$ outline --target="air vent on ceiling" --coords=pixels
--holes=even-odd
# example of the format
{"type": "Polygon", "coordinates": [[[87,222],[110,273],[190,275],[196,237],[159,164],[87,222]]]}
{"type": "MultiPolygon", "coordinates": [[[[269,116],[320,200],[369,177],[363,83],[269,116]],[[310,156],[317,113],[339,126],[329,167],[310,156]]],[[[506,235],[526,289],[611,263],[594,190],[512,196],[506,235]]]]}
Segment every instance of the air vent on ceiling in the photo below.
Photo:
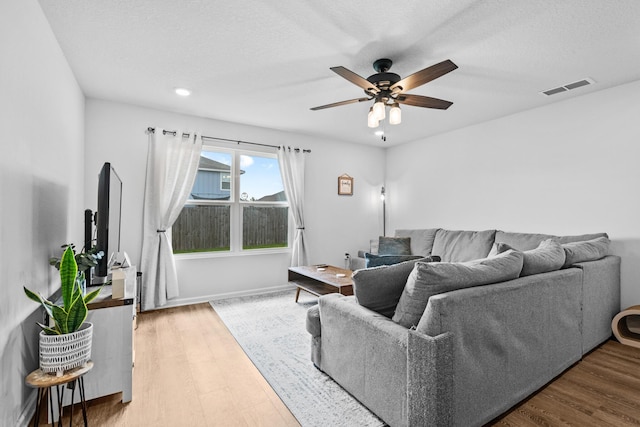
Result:
{"type": "Polygon", "coordinates": [[[549,96],[559,93],[575,89],[583,86],[590,85],[596,83],[590,78],[586,78],[581,80],[561,86],[540,92],[542,94],[549,96]]]}

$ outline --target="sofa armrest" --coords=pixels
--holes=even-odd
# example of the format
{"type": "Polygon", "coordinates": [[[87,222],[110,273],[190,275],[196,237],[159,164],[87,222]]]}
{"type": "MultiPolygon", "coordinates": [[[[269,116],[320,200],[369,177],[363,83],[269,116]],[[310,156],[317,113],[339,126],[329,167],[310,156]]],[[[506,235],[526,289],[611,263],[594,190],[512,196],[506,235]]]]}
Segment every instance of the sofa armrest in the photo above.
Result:
{"type": "Polygon", "coordinates": [[[611,326],[612,319],[620,310],[620,269],[621,259],[617,256],[607,256],[599,260],[579,263],[572,266],[583,270],[583,296],[582,309],[583,323],[582,327],[583,343],[583,355],[604,341],[610,338],[612,333],[611,326]]]}
{"type": "Polygon", "coordinates": [[[581,330],[582,272],[575,268],[523,277],[512,281],[463,289],[432,296],[416,330],[431,336],[452,333],[453,387],[454,392],[452,405],[456,425],[482,425],[528,396],[581,358],[582,341],[581,330]]]}
{"type": "Polygon", "coordinates": [[[350,268],[353,272],[354,271],[365,268],[366,266],[366,260],[364,257],[364,253],[361,257],[359,252],[358,257],[351,257],[350,262],[350,268]]]}
{"type": "Polygon", "coordinates": [[[310,333],[313,338],[321,336],[321,325],[319,311],[319,305],[314,305],[307,310],[306,321],[306,330],[310,333]]]}
{"type": "Polygon", "coordinates": [[[428,336],[414,330],[409,330],[407,360],[408,426],[448,426],[453,424],[452,410],[453,406],[453,360],[452,353],[453,335],[449,333],[442,334],[435,337],[428,336]]]}
{"type": "Polygon", "coordinates": [[[321,370],[328,374],[346,390],[387,423],[394,426],[406,425],[407,405],[407,391],[406,387],[407,371],[407,348],[408,330],[382,315],[357,304],[354,297],[346,297],[339,294],[330,294],[320,297],[319,302],[322,328],[321,341],[321,370]]]}
{"type": "Polygon", "coordinates": [[[311,360],[316,367],[320,368],[321,362],[321,325],[319,311],[319,307],[317,304],[307,309],[306,324],[306,329],[311,335],[311,360]]]}
{"type": "Polygon", "coordinates": [[[451,334],[443,334],[433,337],[406,328],[381,315],[358,304],[353,297],[346,297],[339,294],[321,296],[319,302],[322,331],[321,369],[335,379],[339,384],[390,425],[398,426],[451,425],[452,415],[451,409],[453,376],[452,370],[453,360],[451,351],[453,338],[451,334]]]}

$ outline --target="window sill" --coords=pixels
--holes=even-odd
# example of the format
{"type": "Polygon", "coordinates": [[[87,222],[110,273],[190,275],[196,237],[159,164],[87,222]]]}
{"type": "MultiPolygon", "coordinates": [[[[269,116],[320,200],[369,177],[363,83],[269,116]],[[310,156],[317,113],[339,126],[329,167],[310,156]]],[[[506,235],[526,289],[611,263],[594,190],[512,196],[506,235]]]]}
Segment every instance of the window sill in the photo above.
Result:
{"type": "Polygon", "coordinates": [[[279,254],[291,254],[291,248],[276,248],[274,249],[261,249],[230,252],[200,252],[190,253],[174,254],[175,260],[200,259],[217,258],[239,257],[246,256],[276,255],[279,254]]]}

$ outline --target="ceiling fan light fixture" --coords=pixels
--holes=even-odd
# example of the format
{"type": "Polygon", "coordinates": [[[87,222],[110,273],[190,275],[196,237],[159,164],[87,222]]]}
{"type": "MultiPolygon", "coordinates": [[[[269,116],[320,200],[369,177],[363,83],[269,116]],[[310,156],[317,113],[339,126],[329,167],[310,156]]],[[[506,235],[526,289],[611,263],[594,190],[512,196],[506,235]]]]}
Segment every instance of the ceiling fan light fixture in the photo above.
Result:
{"type": "Polygon", "coordinates": [[[382,99],[378,98],[374,104],[373,107],[373,113],[378,121],[381,121],[385,119],[386,115],[385,109],[385,104],[382,99]]]}
{"type": "Polygon", "coordinates": [[[374,113],[373,107],[370,107],[370,109],[368,115],[368,127],[370,128],[374,128],[378,127],[379,123],[379,121],[376,117],[374,113]]]}
{"type": "Polygon", "coordinates": [[[389,123],[392,125],[400,124],[401,122],[401,110],[398,103],[394,102],[391,107],[390,109],[389,118],[389,123]]]}

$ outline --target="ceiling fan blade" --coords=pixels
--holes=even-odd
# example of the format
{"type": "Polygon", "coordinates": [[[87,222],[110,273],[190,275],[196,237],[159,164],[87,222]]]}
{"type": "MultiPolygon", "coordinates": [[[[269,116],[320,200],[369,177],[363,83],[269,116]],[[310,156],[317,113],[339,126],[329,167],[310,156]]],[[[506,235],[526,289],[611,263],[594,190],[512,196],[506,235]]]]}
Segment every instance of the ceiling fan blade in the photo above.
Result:
{"type": "Polygon", "coordinates": [[[390,87],[390,91],[399,88],[400,92],[404,92],[427,83],[444,75],[458,68],[456,64],[449,60],[446,60],[442,62],[424,69],[402,79],[390,87]]]}
{"type": "Polygon", "coordinates": [[[314,111],[329,108],[345,105],[353,103],[362,102],[367,101],[373,99],[371,98],[363,97],[365,98],[360,98],[343,101],[311,108],[309,109],[314,111]]]}
{"type": "Polygon", "coordinates": [[[401,94],[397,96],[396,101],[403,104],[420,107],[446,110],[454,103],[452,102],[435,98],[418,95],[406,94],[401,94]]]}
{"type": "Polygon", "coordinates": [[[379,89],[373,84],[364,78],[342,66],[338,66],[329,68],[337,74],[368,92],[374,93],[374,94],[379,92],[379,89]]]}

